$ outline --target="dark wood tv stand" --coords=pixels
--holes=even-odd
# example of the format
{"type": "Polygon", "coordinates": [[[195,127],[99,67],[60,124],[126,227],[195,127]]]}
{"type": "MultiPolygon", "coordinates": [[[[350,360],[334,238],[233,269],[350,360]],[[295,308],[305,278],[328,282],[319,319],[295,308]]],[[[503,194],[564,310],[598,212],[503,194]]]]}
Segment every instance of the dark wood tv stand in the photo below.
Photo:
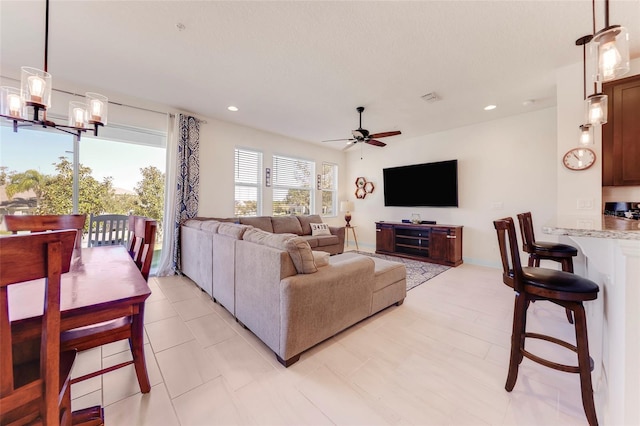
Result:
{"type": "Polygon", "coordinates": [[[462,263],[462,226],[421,224],[416,224],[392,222],[376,222],[376,253],[398,256],[456,267],[462,263]]]}

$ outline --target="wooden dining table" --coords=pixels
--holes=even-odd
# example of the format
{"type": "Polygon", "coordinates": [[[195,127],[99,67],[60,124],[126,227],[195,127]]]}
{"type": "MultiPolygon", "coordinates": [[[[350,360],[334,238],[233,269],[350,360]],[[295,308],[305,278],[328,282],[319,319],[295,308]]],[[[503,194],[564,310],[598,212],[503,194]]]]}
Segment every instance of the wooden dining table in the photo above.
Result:
{"type": "MultiPolygon", "coordinates": [[[[62,275],[61,284],[61,331],[95,324],[124,317],[131,316],[133,329],[131,346],[136,374],[142,393],[149,393],[150,385],[144,355],[144,311],[145,301],[151,294],[150,288],[124,246],[103,246],[79,249],[73,256],[70,271],[62,275]]],[[[12,323],[14,354],[17,362],[26,361],[37,355],[37,349],[42,328],[41,321],[43,312],[44,280],[35,280],[11,286],[9,290],[9,317],[12,323]]]]}

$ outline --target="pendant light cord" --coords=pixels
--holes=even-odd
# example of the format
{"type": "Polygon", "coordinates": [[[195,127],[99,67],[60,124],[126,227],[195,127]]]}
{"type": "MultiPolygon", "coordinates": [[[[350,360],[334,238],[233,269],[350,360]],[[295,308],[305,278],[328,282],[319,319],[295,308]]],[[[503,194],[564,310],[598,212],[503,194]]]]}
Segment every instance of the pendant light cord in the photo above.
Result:
{"type": "MultiPolygon", "coordinates": [[[[595,4],[595,0],[592,0],[592,13],[593,29],[592,27],[593,32],[593,36],[595,37],[596,31],[596,21],[595,4]]],[[[586,85],[586,50],[585,48],[584,58],[583,56],[583,61],[585,69],[585,87],[586,85]]],[[[595,78],[594,81],[594,89],[593,93],[595,94],[598,92],[597,87],[597,78],[595,78]]],[[[585,91],[585,100],[586,98],[586,89],[585,91]]],[[[608,22],[608,17],[607,20],[608,22]]]]}
{"type": "Polygon", "coordinates": [[[45,39],[44,60],[44,71],[48,73],[48,43],[49,21],[49,0],[46,0],[46,4],[45,25],[45,39]]]}
{"type": "Polygon", "coordinates": [[[583,99],[586,100],[586,44],[583,44],[583,99]]]}

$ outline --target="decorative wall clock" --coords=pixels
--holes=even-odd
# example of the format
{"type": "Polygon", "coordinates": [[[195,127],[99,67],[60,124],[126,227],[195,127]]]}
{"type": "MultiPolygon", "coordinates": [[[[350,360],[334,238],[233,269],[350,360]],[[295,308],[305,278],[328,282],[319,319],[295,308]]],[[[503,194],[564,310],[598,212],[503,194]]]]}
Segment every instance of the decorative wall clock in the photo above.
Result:
{"type": "Polygon", "coordinates": [[[567,168],[571,170],[579,171],[588,169],[594,164],[596,157],[595,152],[588,148],[573,148],[566,153],[563,158],[563,165],[567,168]]]}

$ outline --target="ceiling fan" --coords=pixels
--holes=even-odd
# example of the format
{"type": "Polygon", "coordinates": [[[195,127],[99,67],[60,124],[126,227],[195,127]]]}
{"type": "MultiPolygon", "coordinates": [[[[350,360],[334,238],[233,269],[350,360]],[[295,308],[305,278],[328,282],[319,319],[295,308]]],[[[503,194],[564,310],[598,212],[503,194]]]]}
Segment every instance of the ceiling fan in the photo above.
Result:
{"type": "Polygon", "coordinates": [[[376,146],[383,147],[387,144],[376,139],[380,138],[398,135],[400,135],[402,131],[393,131],[370,134],[368,130],[362,128],[362,113],[365,108],[361,106],[356,108],[356,109],[360,116],[358,129],[352,131],[352,137],[343,139],[326,140],[321,142],[343,141],[347,141],[346,149],[359,142],[364,142],[376,146]]]}

